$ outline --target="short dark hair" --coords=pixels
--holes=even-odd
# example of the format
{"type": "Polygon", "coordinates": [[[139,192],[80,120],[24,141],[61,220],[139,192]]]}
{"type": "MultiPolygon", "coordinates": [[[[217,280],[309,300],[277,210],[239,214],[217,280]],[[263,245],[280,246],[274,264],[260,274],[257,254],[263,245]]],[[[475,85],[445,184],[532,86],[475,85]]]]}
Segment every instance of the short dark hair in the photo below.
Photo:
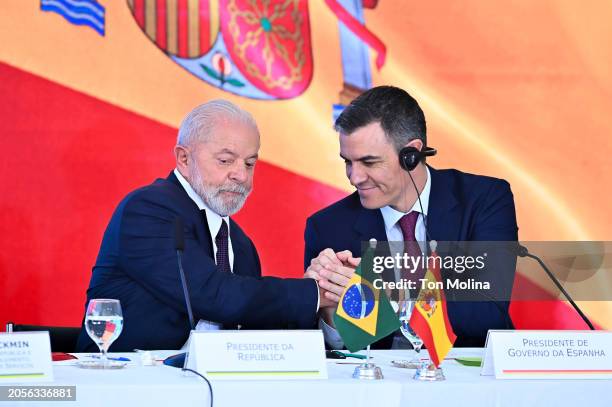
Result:
{"type": "Polygon", "coordinates": [[[424,114],[417,101],[402,89],[391,86],[377,86],[365,92],[353,100],[344,110],[337,119],[334,125],[336,131],[349,135],[358,129],[377,121],[398,152],[411,140],[420,139],[426,147],[426,123],[424,114]]]}

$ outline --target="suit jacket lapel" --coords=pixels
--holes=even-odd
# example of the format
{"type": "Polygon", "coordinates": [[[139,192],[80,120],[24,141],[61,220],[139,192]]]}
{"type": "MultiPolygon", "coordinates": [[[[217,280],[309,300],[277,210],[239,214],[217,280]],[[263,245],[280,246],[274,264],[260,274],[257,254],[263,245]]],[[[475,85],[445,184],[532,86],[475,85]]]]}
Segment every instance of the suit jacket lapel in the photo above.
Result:
{"type": "Polygon", "coordinates": [[[362,207],[354,225],[354,229],[358,236],[358,239],[356,239],[357,247],[354,247],[359,254],[361,251],[361,242],[366,242],[373,238],[379,241],[387,241],[386,230],[385,232],[384,221],[381,213],[379,209],[374,210],[368,209],[362,207]]]}
{"type": "Polygon", "coordinates": [[[441,241],[455,241],[459,239],[461,220],[460,206],[456,196],[456,192],[454,186],[448,176],[441,173],[430,167],[429,167],[431,178],[431,187],[429,201],[429,206],[427,220],[427,227],[430,239],[441,241]]]}
{"type": "MultiPolygon", "coordinates": [[[[390,254],[389,245],[386,243],[388,240],[382,215],[379,209],[373,210],[361,207],[360,212],[355,223],[354,228],[359,237],[354,241],[358,246],[354,248],[353,253],[361,253],[361,246],[362,242],[367,242],[373,238],[377,240],[377,242],[386,242],[383,244],[377,246],[376,252],[375,256],[389,256],[390,254]]],[[[383,272],[383,281],[395,281],[395,274],[393,269],[385,269],[383,272]]]]}
{"type": "Polygon", "coordinates": [[[256,269],[253,262],[252,255],[249,254],[249,248],[250,244],[247,238],[234,221],[230,217],[230,236],[234,255],[233,268],[233,273],[239,275],[243,275],[247,276],[251,275],[256,276],[256,269]]]}
{"type": "Polygon", "coordinates": [[[196,222],[196,233],[201,244],[204,249],[213,259],[213,261],[217,261],[214,258],[214,252],[211,233],[208,224],[206,213],[206,211],[198,209],[201,216],[201,222],[196,222]]]}
{"type": "Polygon", "coordinates": [[[193,200],[189,196],[175,175],[173,170],[166,179],[179,189],[182,197],[186,200],[186,204],[192,209],[195,216],[193,219],[184,219],[184,222],[192,222],[197,240],[199,241],[203,249],[212,257],[214,256],[214,252],[212,242],[212,238],[209,230],[207,226],[207,221],[205,211],[201,211],[193,200]]]}

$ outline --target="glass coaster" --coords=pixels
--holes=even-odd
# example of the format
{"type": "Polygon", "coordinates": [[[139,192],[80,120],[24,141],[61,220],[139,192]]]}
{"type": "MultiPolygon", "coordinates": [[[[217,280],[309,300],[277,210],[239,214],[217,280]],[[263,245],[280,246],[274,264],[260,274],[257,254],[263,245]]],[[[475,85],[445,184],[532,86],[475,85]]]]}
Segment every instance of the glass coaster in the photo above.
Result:
{"type": "Polygon", "coordinates": [[[420,363],[418,362],[414,362],[403,360],[394,360],[390,362],[394,367],[410,369],[416,369],[420,368],[420,363]]]}
{"type": "Polygon", "coordinates": [[[109,360],[105,365],[102,361],[97,360],[93,361],[80,361],[76,363],[80,368],[89,369],[121,369],[123,368],[128,364],[125,362],[109,360]]]}

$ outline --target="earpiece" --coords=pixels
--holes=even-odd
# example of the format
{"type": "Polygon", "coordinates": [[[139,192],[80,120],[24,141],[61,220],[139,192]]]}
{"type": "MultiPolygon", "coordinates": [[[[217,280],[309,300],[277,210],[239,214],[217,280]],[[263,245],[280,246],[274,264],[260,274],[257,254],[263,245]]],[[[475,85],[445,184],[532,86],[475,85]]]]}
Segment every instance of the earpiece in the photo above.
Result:
{"type": "Polygon", "coordinates": [[[400,165],[403,169],[407,171],[411,171],[415,169],[419,162],[421,162],[425,157],[429,156],[433,156],[437,154],[437,149],[430,147],[426,147],[421,151],[414,147],[407,146],[401,149],[399,153],[399,161],[400,165]]]}

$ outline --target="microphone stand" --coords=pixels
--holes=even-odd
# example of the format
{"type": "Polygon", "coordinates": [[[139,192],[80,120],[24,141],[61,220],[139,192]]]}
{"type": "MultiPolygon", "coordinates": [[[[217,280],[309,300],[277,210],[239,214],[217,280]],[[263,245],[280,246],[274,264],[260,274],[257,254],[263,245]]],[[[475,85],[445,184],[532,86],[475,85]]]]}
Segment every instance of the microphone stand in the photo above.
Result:
{"type": "Polygon", "coordinates": [[[519,244],[518,246],[517,255],[520,257],[528,257],[536,260],[556,287],[560,290],[570,303],[574,309],[579,315],[584,322],[586,323],[590,330],[597,330],[588,318],[578,306],[571,297],[569,293],[563,288],[559,281],[552,273],[541,259],[537,256],[530,253],[527,248],[519,244]]]}

